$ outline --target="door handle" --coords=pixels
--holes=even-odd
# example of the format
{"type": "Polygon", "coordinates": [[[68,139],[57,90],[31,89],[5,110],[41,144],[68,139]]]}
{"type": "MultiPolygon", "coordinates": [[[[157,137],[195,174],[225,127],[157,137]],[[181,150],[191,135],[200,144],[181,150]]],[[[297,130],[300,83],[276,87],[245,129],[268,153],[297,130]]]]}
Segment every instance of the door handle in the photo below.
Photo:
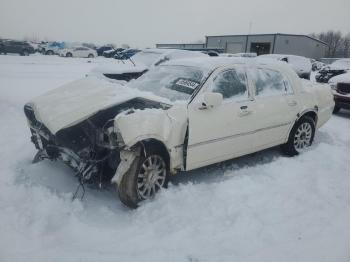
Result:
{"type": "Polygon", "coordinates": [[[289,104],[287,105],[292,106],[296,106],[297,104],[298,103],[294,100],[287,103],[289,104]]]}

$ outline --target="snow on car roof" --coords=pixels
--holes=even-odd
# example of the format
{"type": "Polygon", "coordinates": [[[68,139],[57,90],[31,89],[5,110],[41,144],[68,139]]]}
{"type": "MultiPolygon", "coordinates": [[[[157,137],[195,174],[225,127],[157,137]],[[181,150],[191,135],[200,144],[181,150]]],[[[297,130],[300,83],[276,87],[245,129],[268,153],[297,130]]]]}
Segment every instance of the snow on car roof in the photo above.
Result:
{"type": "Polygon", "coordinates": [[[183,50],[179,49],[163,48],[150,48],[146,49],[143,49],[142,52],[149,52],[163,54],[187,54],[187,55],[191,54],[191,56],[195,54],[199,55],[200,56],[206,57],[209,55],[204,54],[201,52],[197,51],[183,50]]]}
{"type": "Polygon", "coordinates": [[[249,66],[258,65],[265,65],[267,64],[272,65],[276,65],[281,66],[285,68],[286,64],[282,62],[278,61],[274,61],[266,60],[261,61],[254,58],[232,57],[197,57],[199,58],[180,59],[176,60],[172,60],[165,63],[165,65],[173,65],[192,66],[201,68],[209,70],[213,70],[216,68],[223,66],[238,65],[238,64],[245,65],[251,65],[249,66]]]}

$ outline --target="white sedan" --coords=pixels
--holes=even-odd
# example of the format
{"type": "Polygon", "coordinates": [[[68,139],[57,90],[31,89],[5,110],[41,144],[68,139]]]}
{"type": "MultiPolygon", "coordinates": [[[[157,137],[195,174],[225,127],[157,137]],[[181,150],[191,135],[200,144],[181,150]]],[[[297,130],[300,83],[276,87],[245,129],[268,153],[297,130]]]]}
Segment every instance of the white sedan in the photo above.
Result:
{"type": "Polygon", "coordinates": [[[63,57],[70,57],[87,58],[92,58],[97,57],[97,52],[93,49],[87,47],[81,46],[77,47],[71,48],[66,48],[58,51],[59,55],[63,57]]]}
{"type": "Polygon", "coordinates": [[[181,171],[188,171],[279,145],[285,153],[292,156],[301,153],[312,144],[316,130],[330,118],[334,107],[333,95],[328,85],[313,84],[309,81],[301,80],[289,66],[281,62],[271,63],[259,63],[251,59],[215,58],[211,57],[182,60],[174,60],[155,67],[146,74],[124,86],[93,76],[68,84],[32,100],[25,107],[25,112],[32,135],[32,141],[38,150],[35,162],[43,159],[60,160],[72,167],[79,176],[81,183],[88,180],[97,181],[105,180],[114,183],[122,202],[130,207],[136,208],[141,200],[152,198],[161,188],[166,187],[169,177],[181,171]]]}

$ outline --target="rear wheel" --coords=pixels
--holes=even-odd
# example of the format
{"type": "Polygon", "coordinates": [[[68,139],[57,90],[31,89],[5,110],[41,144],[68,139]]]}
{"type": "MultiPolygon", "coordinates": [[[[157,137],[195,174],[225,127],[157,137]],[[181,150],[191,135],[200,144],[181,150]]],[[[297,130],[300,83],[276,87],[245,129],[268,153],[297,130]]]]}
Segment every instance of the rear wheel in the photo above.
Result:
{"type": "Polygon", "coordinates": [[[66,52],[66,57],[72,57],[72,53],[68,52],[67,54],[66,52]]]}
{"type": "Polygon", "coordinates": [[[163,156],[156,152],[148,152],[146,156],[141,156],[136,158],[127,172],[123,177],[118,187],[118,193],[121,201],[127,206],[133,208],[137,208],[138,204],[140,201],[153,198],[158,191],[162,188],[166,188],[168,181],[168,168],[165,160],[163,156]]]}
{"type": "Polygon", "coordinates": [[[282,150],[288,155],[292,156],[297,155],[302,152],[306,150],[312,143],[314,138],[315,132],[315,124],[314,120],[310,117],[305,116],[298,120],[292,129],[290,133],[289,138],[286,144],[282,145],[282,150]]]}
{"type": "Polygon", "coordinates": [[[29,56],[29,51],[27,50],[23,50],[21,54],[23,56],[29,56]]]}
{"type": "Polygon", "coordinates": [[[47,50],[49,51],[46,51],[46,55],[53,55],[55,53],[51,50],[47,50]]]}
{"type": "Polygon", "coordinates": [[[93,54],[89,54],[88,57],[89,58],[94,58],[94,55],[93,54]]]}

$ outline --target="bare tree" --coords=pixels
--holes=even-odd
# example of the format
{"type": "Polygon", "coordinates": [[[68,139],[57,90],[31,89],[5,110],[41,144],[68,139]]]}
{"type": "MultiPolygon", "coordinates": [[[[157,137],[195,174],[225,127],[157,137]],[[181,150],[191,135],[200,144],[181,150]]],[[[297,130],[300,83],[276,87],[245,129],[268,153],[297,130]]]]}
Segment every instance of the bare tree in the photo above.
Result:
{"type": "Polygon", "coordinates": [[[340,31],[336,31],[330,30],[331,31],[321,33],[319,36],[320,40],[324,41],[324,42],[328,43],[329,47],[329,51],[328,56],[330,57],[334,57],[340,46],[341,45],[342,35],[340,31]]]}
{"type": "Polygon", "coordinates": [[[342,46],[343,52],[343,56],[345,57],[349,57],[350,53],[350,33],[347,34],[347,35],[343,37],[342,46]]]}
{"type": "Polygon", "coordinates": [[[322,32],[318,34],[313,33],[310,36],[320,39],[322,41],[327,43],[329,47],[329,49],[327,53],[327,57],[347,57],[349,56],[350,42],[350,33],[344,37],[340,31],[338,31],[330,30],[326,32],[322,32]]]}

